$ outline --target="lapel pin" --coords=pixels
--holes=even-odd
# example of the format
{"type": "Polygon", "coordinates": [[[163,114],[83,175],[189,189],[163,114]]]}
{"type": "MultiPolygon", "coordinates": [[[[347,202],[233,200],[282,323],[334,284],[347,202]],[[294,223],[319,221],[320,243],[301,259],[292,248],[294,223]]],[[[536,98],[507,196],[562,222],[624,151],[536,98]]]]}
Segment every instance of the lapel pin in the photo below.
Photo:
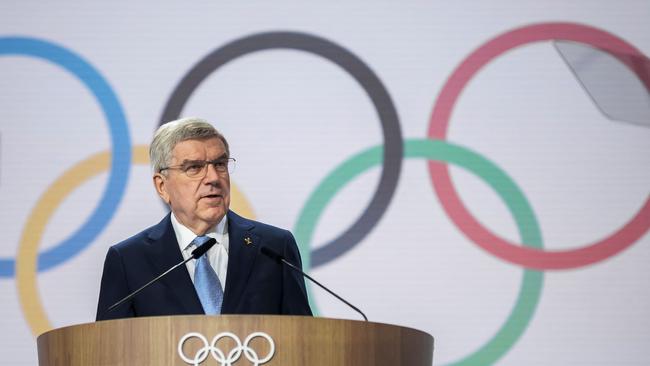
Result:
{"type": "Polygon", "coordinates": [[[252,244],[252,241],[250,237],[245,237],[244,240],[246,245],[248,245],[252,244]]]}

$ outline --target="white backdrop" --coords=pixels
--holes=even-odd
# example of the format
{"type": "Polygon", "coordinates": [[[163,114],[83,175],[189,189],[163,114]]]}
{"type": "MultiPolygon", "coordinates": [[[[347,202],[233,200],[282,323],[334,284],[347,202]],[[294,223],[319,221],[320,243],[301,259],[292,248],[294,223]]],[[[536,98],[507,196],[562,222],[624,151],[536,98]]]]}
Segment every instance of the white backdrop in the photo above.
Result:
{"type": "MultiPolygon", "coordinates": [[[[3,239],[0,243],[0,355],[10,365],[35,365],[35,334],[49,328],[93,321],[103,260],[109,246],[159,221],[166,211],[155,195],[148,166],[124,158],[149,143],[170,97],[185,74],[210,53],[238,39],[276,32],[291,32],[325,40],[360,59],[380,79],[397,111],[400,135],[391,133],[392,141],[407,141],[395,192],[381,191],[378,195],[388,206],[366,236],[335,258],[322,257],[316,266],[310,253],[341,235],[366,211],[381,177],[381,165],[373,165],[348,181],[334,179],[343,187],[330,198],[315,191],[327,176],[358,153],[385,143],[377,111],[363,88],[344,69],[313,53],[278,47],[245,55],[210,73],[191,95],[180,114],[208,118],[227,136],[238,165],[231,179],[243,196],[234,207],[257,219],[295,231],[308,272],[363,309],[371,320],[413,327],[429,332],[436,338],[435,364],[570,365],[574,364],[650,364],[650,298],[648,184],[650,180],[650,121],[631,123],[611,119],[601,112],[553,46],[553,40],[585,37],[597,43],[616,38],[644,55],[650,54],[650,7],[647,1],[410,1],[293,2],[289,1],[205,2],[191,1],[86,2],[69,0],[55,2],[25,1],[0,3],[0,224],[3,239]],[[455,165],[450,168],[453,184],[471,216],[497,237],[509,240],[500,256],[494,255],[494,244],[465,218],[453,221],[448,214],[449,194],[435,194],[424,155],[441,153],[429,145],[419,155],[411,149],[428,137],[433,106],[453,108],[444,147],[457,147],[459,155],[483,159],[510,177],[496,179],[491,189],[485,178],[455,165]],[[119,157],[111,174],[106,164],[82,161],[113,149],[119,157]],[[459,86],[446,81],[455,76],[469,78],[456,102],[438,96],[459,86]],[[454,72],[468,58],[486,64],[474,74],[454,72]],[[494,58],[488,55],[493,46],[507,44],[509,37],[522,44],[494,58]],[[324,208],[321,217],[305,220],[307,201],[324,208]],[[582,251],[620,230],[625,234],[592,251],[582,251]],[[521,251],[521,234],[543,251],[521,251]],[[62,252],[62,243],[79,230],[83,234],[62,252]],[[511,199],[518,211],[512,214],[503,199],[511,199]],[[301,218],[314,228],[313,237],[301,234],[308,230],[301,218]],[[37,253],[56,253],[37,261],[37,253]],[[98,219],[85,225],[95,211],[98,219]],[[93,94],[106,81],[108,88],[93,94]],[[503,198],[493,190],[504,188],[503,198]]],[[[311,302],[321,316],[358,319],[357,315],[314,287],[311,302]]],[[[611,85],[612,95],[628,95],[615,87],[624,72],[595,72],[596,83],[611,85]]],[[[650,103],[627,106],[646,114],[650,103]]],[[[487,169],[488,163],[469,162],[469,168],[487,169]]],[[[646,71],[650,70],[645,56],[637,56],[646,71]]]]}

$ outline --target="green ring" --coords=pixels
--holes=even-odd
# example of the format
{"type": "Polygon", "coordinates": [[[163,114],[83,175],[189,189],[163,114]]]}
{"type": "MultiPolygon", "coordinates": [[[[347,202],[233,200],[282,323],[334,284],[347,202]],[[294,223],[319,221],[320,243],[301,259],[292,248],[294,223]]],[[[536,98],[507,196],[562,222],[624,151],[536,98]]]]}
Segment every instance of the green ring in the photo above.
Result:
{"type": "MultiPolygon", "coordinates": [[[[407,139],[405,143],[405,158],[422,158],[450,163],[468,170],[484,180],[499,196],[504,202],[514,218],[524,246],[539,249],[543,247],[540,228],[530,205],[523,193],[509,176],[493,163],[471,150],[441,140],[419,139],[407,139]]],[[[319,185],[307,201],[300,214],[294,229],[294,233],[302,253],[311,253],[311,244],[315,227],[327,204],[345,185],[359,175],[382,162],[383,146],[376,146],[358,153],[335,168],[319,185]]],[[[532,318],[540,298],[543,281],[543,272],[525,269],[517,300],[506,322],[488,342],[476,351],[451,365],[482,365],[494,363],[508,351],[521,336],[532,318]]],[[[310,256],[308,255],[302,260],[306,272],[310,267],[310,256]]],[[[317,305],[312,301],[313,312],[318,313],[317,305]]]]}

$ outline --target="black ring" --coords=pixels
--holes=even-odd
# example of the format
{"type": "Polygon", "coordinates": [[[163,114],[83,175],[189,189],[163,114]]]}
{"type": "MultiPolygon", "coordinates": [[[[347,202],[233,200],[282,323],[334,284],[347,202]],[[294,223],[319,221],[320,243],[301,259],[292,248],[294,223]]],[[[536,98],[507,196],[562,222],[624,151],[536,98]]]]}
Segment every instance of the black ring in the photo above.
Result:
{"type": "Polygon", "coordinates": [[[338,257],[356,245],[369,233],[385,212],[395,192],[401,168],[403,156],[403,141],[398,116],[390,95],[377,76],[363,61],[346,49],[328,40],[304,33],[288,32],[268,32],[256,34],[239,39],[225,45],[208,54],[189,71],[175,88],[167,102],[160,120],[160,125],[168,121],[177,119],[192,93],[209,75],[227,63],[241,56],[258,51],[281,48],[303,51],[323,57],[342,68],[361,85],[371,100],[377,112],[382,126],[384,141],[384,150],[382,171],[379,183],[369,205],[356,222],[336,238],[311,253],[311,268],[322,265],[338,257]]]}

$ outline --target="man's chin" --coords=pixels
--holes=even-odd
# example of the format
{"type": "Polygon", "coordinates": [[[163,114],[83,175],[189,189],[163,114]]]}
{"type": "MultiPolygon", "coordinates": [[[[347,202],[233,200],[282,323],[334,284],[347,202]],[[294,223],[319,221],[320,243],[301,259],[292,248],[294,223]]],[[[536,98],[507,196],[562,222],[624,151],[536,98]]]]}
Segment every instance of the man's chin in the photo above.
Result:
{"type": "Polygon", "coordinates": [[[223,206],[220,206],[216,207],[211,207],[203,211],[202,216],[203,220],[210,222],[217,223],[221,221],[221,220],[225,215],[227,211],[223,206]]]}

